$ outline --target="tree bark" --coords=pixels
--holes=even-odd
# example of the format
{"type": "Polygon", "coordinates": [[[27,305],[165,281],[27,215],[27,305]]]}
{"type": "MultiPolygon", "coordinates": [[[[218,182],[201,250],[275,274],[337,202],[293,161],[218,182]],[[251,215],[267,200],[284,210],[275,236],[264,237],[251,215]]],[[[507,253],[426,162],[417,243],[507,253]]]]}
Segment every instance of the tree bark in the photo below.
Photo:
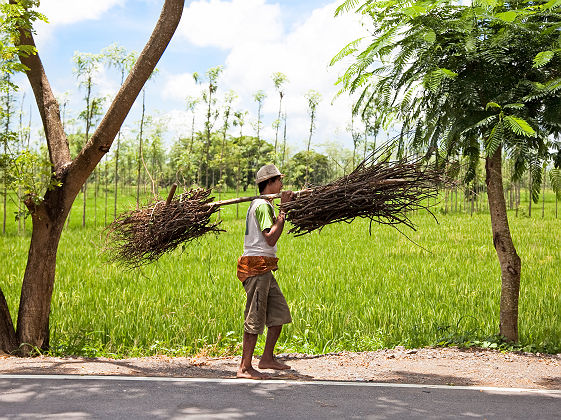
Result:
{"type": "Polygon", "coordinates": [[[0,351],[7,353],[14,353],[18,346],[15,331],[7,303],[3,293],[0,288],[0,351]]]}
{"type": "Polygon", "coordinates": [[[532,187],[533,181],[531,169],[532,169],[530,164],[529,172],[529,176],[528,191],[529,195],[528,206],[528,217],[532,218],[531,217],[532,207],[532,198],[533,200],[532,187]]]}
{"type": "MultiPolygon", "coordinates": [[[[38,54],[19,58],[29,69],[26,73],[33,89],[45,131],[50,159],[54,169],[54,178],[61,185],[47,191],[41,204],[36,205],[30,198],[26,203],[32,215],[33,229],[28,259],[22,286],[16,333],[16,344],[23,344],[21,354],[26,355],[35,348],[44,348],[48,341],[49,314],[55,275],[57,249],[64,223],[76,196],[96,166],[109,149],[138,94],[151,74],[179,24],[185,0],[166,0],[153,33],[126,80],[120,89],[100,124],[74,161],[71,160],[69,148],[60,117],[59,109],[38,54]]],[[[0,298],[0,350],[13,351],[13,344],[9,326],[11,322],[9,311],[0,298]]],[[[34,46],[32,35],[22,28],[20,32],[20,43],[34,46]]]]}
{"type": "Polygon", "coordinates": [[[60,188],[47,193],[44,201],[37,207],[30,200],[26,203],[31,212],[33,224],[31,242],[21,293],[16,333],[17,341],[21,345],[20,349],[21,355],[28,355],[35,349],[45,349],[48,338],[49,328],[48,328],[51,300],[54,284],[57,250],[64,224],[72,202],[64,197],[64,189],[60,188]]]}
{"type": "Polygon", "coordinates": [[[546,178],[547,173],[546,172],[546,168],[544,164],[543,171],[543,175],[542,179],[543,183],[542,196],[542,219],[544,218],[545,214],[545,196],[546,184],[547,176],[546,178]]]}
{"type": "Polygon", "coordinates": [[[493,243],[497,253],[501,269],[500,327],[500,334],[509,341],[514,342],[518,341],[518,307],[521,271],[521,262],[513,243],[509,227],[505,201],[503,192],[501,147],[500,146],[491,158],[486,158],[486,180],[493,238],[493,243]]]}

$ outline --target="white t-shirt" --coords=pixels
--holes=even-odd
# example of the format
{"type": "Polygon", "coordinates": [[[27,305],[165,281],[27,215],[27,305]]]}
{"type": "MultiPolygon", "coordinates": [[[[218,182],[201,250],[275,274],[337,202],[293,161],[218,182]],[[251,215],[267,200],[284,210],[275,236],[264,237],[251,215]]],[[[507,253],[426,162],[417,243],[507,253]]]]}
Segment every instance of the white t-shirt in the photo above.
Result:
{"type": "Polygon", "coordinates": [[[262,232],[266,229],[270,229],[274,223],[275,219],[274,209],[271,203],[264,199],[257,199],[252,201],[248,210],[246,217],[246,227],[244,241],[244,251],[243,256],[259,256],[276,257],[277,245],[272,246],[268,245],[262,232]]]}

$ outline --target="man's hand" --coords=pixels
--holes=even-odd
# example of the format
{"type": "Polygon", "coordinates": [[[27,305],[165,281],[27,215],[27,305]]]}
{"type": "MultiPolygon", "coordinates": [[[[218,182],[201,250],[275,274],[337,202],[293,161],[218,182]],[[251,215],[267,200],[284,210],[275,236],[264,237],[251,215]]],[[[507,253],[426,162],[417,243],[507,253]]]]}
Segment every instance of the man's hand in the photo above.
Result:
{"type": "MultiPolygon", "coordinates": [[[[272,227],[262,232],[268,245],[273,246],[276,244],[283,230],[286,214],[284,211],[280,210],[279,215],[276,219],[272,227]]],[[[295,193],[292,191],[281,191],[281,210],[282,208],[282,204],[287,203],[295,199],[295,193]]]]}
{"type": "Polygon", "coordinates": [[[283,222],[286,214],[286,212],[282,210],[282,205],[289,202],[294,200],[295,198],[295,193],[292,191],[288,190],[286,191],[282,191],[281,194],[280,210],[279,214],[279,218],[281,218],[283,222]]]}
{"type": "Polygon", "coordinates": [[[289,202],[294,200],[295,196],[295,193],[292,191],[288,190],[286,191],[282,191],[281,194],[281,204],[289,202]]]}

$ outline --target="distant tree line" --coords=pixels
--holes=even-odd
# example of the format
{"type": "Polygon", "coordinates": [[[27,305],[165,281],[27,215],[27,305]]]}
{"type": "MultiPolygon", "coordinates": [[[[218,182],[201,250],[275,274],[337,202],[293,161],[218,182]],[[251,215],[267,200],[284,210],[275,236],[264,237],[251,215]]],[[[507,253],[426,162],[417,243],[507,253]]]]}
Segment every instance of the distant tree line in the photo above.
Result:
{"type": "MultiPolygon", "coordinates": [[[[274,138],[263,138],[262,106],[266,96],[262,89],[253,94],[257,119],[250,122],[248,110],[233,109],[237,93],[220,89],[221,65],[207,70],[203,77],[195,72],[192,79],[200,90],[185,98],[185,108],[190,118],[188,131],[171,142],[166,140],[166,122],[146,112],[146,91],[142,90],[140,120],[130,124],[118,133],[114,147],[105,156],[83,185],[82,225],[87,225],[86,201],[93,198],[95,224],[106,224],[117,216],[117,200],[120,195],[136,195],[137,206],[146,194],[156,195],[176,181],[181,186],[215,188],[220,193],[228,190],[240,193],[254,192],[254,175],[257,167],[267,163],[276,163],[286,175],[285,183],[293,188],[322,184],[348,173],[377,147],[377,140],[391,122],[380,104],[367,107],[360,113],[350,113],[350,123],[347,128],[352,138],[353,149],[349,150],[323,139],[313,141],[317,122],[317,111],[322,99],[318,92],[310,89],[304,96],[308,104],[309,122],[308,135],[300,141],[303,150],[293,154],[287,142],[287,112],[283,105],[288,77],[278,71],[270,76],[279,97],[277,117],[273,122],[274,138]],[[97,200],[104,201],[104,214],[97,214],[97,200]],[[321,145],[321,152],[315,150],[314,144],[321,145]]],[[[3,233],[6,229],[8,198],[13,197],[17,203],[18,229],[25,229],[26,208],[21,204],[27,195],[40,196],[41,191],[50,187],[51,173],[47,147],[34,145],[31,141],[32,114],[24,94],[20,95],[10,73],[6,72],[0,82],[0,136],[1,140],[0,161],[3,209],[3,233]]],[[[114,43],[97,54],[76,52],[73,59],[76,84],[83,96],[79,110],[69,110],[67,93],[59,98],[61,118],[66,132],[72,157],[76,157],[98,125],[108,100],[99,95],[96,78],[100,69],[104,67],[113,69],[122,83],[138,55],[114,43]]],[[[452,187],[445,190],[440,205],[443,212],[461,211],[469,213],[482,210],[485,205],[485,177],[481,166],[473,165],[473,158],[459,157],[450,164],[449,175],[457,181],[452,187]]],[[[538,172],[528,170],[526,183],[520,173],[515,181],[509,181],[509,170],[517,165],[507,157],[505,167],[505,193],[510,209],[520,209],[521,192],[537,203],[537,196],[527,191],[535,191],[536,179],[544,189],[547,181],[555,191],[559,191],[559,170],[543,164],[538,172]]],[[[411,144],[397,154],[420,153],[411,144]]],[[[531,217],[532,200],[525,211],[531,217]]]]}

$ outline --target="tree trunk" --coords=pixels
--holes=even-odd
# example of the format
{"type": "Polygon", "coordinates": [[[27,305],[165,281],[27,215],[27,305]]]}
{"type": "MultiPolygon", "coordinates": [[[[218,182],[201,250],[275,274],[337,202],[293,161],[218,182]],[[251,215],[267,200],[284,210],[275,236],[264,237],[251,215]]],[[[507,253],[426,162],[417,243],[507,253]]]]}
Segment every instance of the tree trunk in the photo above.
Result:
{"type": "Polygon", "coordinates": [[[282,162],[281,167],[284,167],[286,154],[286,150],[287,130],[287,116],[286,112],[285,112],[283,120],[284,120],[283,133],[283,143],[282,162]]]}
{"type": "Polygon", "coordinates": [[[97,167],[96,167],[93,172],[94,182],[94,227],[97,227],[97,201],[99,185],[99,179],[97,167]]]}
{"type": "Polygon", "coordinates": [[[205,181],[204,188],[210,188],[209,179],[209,171],[210,157],[211,135],[211,121],[210,123],[211,118],[212,90],[212,85],[209,86],[208,107],[207,111],[206,132],[206,140],[204,153],[205,175],[205,181]]]}
{"type": "Polygon", "coordinates": [[[195,125],[195,113],[193,109],[192,123],[191,128],[191,137],[188,152],[188,162],[187,167],[188,185],[191,186],[193,185],[195,178],[195,177],[191,175],[191,164],[193,149],[195,133],[194,129],[195,125]]]}
{"type": "Polygon", "coordinates": [[[114,207],[113,211],[114,215],[113,219],[115,220],[117,216],[117,210],[118,192],[119,170],[119,160],[120,138],[120,130],[117,136],[117,143],[115,153],[114,185],[114,207]]]}
{"type": "MultiPolygon", "coordinates": [[[[8,169],[5,167],[3,170],[3,190],[2,194],[3,198],[3,219],[2,234],[6,234],[7,209],[7,197],[8,191],[7,193],[8,173],[8,169]]],[[[6,141],[7,143],[7,139],[8,138],[4,139],[4,154],[7,155],[7,148],[6,141]]]]}
{"type": "Polygon", "coordinates": [[[88,181],[87,178],[82,188],[83,196],[83,203],[82,222],[82,227],[85,227],[86,225],[86,211],[87,195],[87,191],[88,181]]]}
{"type": "Polygon", "coordinates": [[[518,217],[518,213],[520,202],[520,194],[519,181],[516,181],[515,186],[515,216],[518,217]]]}
{"type": "Polygon", "coordinates": [[[308,186],[309,173],[310,157],[310,150],[312,135],[313,134],[314,120],[315,113],[312,109],[310,120],[309,136],[307,145],[306,166],[305,181],[305,185],[308,186]]]}
{"type": "Polygon", "coordinates": [[[458,189],[455,185],[451,191],[451,195],[450,200],[451,200],[450,205],[450,211],[453,212],[451,211],[457,212],[458,210],[458,189]]]}
{"type": "Polygon", "coordinates": [[[521,271],[521,262],[513,243],[509,227],[505,201],[503,193],[501,149],[500,146],[491,158],[486,158],[486,180],[493,238],[493,243],[497,253],[501,269],[500,323],[500,334],[509,341],[514,342],[518,341],[518,307],[521,271]]]}
{"type": "Polygon", "coordinates": [[[547,180],[546,173],[546,168],[544,164],[543,172],[543,176],[542,178],[543,182],[542,197],[542,219],[544,218],[545,214],[545,200],[546,180],[547,180]]]}
{"type": "Polygon", "coordinates": [[[136,208],[139,209],[140,207],[140,199],[141,177],[141,169],[143,157],[143,131],[145,112],[145,88],[142,91],[143,98],[142,103],[142,109],[140,125],[139,130],[139,140],[137,170],[137,182],[136,203],[136,208]]]}
{"type": "MultiPolygon", "coordinates": [[[[27,75],[34,93],[42,120],[55,179],[62,185],[46,192],[41,205],[34,205],[32,201],[25,202],[32,215],[33,229],[27,264],[22,286],[16,333],[16,344],[21,344],[21,353],[25,355],[35,348],[44,348],[48,343],[49,312],[54,282],[57,249],[64,223],[73,202],[90,174],[109,149],[131,107],[164,51],[179,24],[184,5],[182,0],[165,0],[160,17],[150,39],[139,57],[127,79],[119,91],[98,128],[74,160],[71,159],[68,143],[61,122],[58,103],[53,94],[38,54],[21,55],[19,60],[28,68],[27,75]]],[[[10,315],[4,299],[0,299],[0,351],[13,350],[13,335],[10,329],[10,315]]],[[[20,40],[23,45],[35,46],[32,35],[20,27],[20,40]]],[[[16,4],[16,0],[9,0],[11,5],[16,4]]]]}
{"type": "Polygon", "coordinates": [[[70,206],[62,204],[63,190],[59,188],[46,194],[44,202],[36,207],[30,202],[26,203],[30,209],[32,216],[33,226],[31,242],[21,293],[16,333],[17,341],[23,344],[20,350],[23,355],[27,355],[35,348],[44,349],[48,340],[48,327],[51,299],[54,286],[56,258],[59,241],[70,206]]]}
{"type": "Polygon", "coordinates": [[[7,353],[13,353],[18,347],[15,331],[12,321],[7,303],[3,293],[0,288],[0,352],[3,351],[7,353]]]}
{"type": "MultiPolygon", "coordinates": [[[[104,168],[104,186],[105,192],[104,190],[105,195],[104,218],[104,226],[107,226],[108,205],[108,163],[106,158],[104,168]]],[[[107,154],[106,157],[107,159],[107,154]]]]}
{"type": "Polygon", "coordinates": [[[532,197],[533,199],[532,190],[533,179],[532,176],[531,167],[530,165],[529,174],[528,193],[529,193],[528,208],[528,217],[531,217],[532,207],[532,197]]]}

